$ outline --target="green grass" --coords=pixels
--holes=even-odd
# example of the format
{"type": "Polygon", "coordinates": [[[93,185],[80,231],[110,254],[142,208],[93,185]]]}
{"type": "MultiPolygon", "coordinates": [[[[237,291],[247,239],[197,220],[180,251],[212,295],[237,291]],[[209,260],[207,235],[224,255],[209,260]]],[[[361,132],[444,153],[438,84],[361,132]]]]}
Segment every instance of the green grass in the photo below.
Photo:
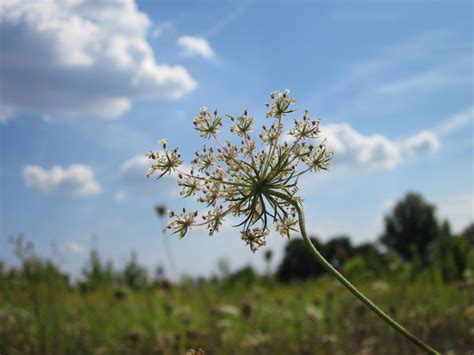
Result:
{"type": "MultiPolygon", "coordinates": [[[[125,297],[120,298],[115,289],[105,287],[85,294],[66,287],[58,280],[37,283],[3,282],[0,291],[0,353],[4,355],[15,354],[184,354],[188,348],[202,348],[209,354],[416,354],[418,350],[404,338],[390,328],[335,281],[327,277],[302,283],[286,285],[269,282],[250,287],[224,288],[206,283],[199,286],[187,284],[167,290],[159,287],[140,291],[125,290],[125,297]]],[[[419,337],[444,353],[467,354],[474,349],[474,293],[472,288],[460,289],[454,285],[423,281],[409,282],[387,282],[378,280],[356,283],[368,296],[419,337]]]]}

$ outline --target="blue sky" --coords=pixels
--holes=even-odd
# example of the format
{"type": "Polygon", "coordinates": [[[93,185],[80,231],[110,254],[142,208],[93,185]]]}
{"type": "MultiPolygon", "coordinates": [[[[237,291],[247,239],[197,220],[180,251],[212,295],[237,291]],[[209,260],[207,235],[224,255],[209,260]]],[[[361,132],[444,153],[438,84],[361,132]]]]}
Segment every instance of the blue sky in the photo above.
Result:
{"type": "MultiPolygon", "coordinates": [[[[170,274],[164,253],[161,225],[152,208],[157,203],[173,208],[194,205],[178,197],[172,177],[159,181],[145,178],[147,163],[142,154],[158,147],[156,141],[164,136],[180,148],[187,161],[203,142],[192,128],[192,120],[203,105],[224,113],[240,114],[245,105],[258,122],[264,123],[265,103],[271,90],[289,88],[301,113],[306,107],[312,115],[322,118],[322,135],[335,152],[332,171],[314,175],[300,182],[310,231],[324,239],[348,233],[355,243],[376,239],[382,230],[382,217],[407,191],[418,191],[438,207],[438,217],[449,219],[455,232],[461,230],[474,219],[473,152],[473,23],[471,2],[398,1],[380,2],[227,1],[203,2],[165,1],[57,3],[11,1],[2,3],[0,73],[1,200],[0,211],[0,258],[14,262],[8,237],[23,232],[42,255],[51,255],[51,240],[57,244],[63,269],[76,273],[87,258],[93,234],[102,255],[121,267],[134,249],[142,263],[150,267],[162,263],[170,274]]],[[[253,255],[240,239],[237,229],[225,228],[218,236],[208,237],[203,229],[191,232],[183,240],[167,237],[176,261],[178,274],[207,275],[216,272],[217,259],[226,258],[233,270],[249,263],[261,269],[263,264],[262,250],[253,255]]],[[[267,245],[280,258],[286,241],[276,234],[270,236],[267,245]]]]}

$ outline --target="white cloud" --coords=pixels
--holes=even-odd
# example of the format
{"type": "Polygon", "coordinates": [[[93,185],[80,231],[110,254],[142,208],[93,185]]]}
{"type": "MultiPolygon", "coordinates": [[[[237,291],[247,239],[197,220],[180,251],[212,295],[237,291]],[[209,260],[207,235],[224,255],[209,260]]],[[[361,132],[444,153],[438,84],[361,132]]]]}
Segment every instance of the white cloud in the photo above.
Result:
{"type": "MultiPolygon", "coordinates": [[[[441,147],[440,137],[451,133],[469,124],[474,122],[474,106],[449,117],[432,130],[424,130],[403,139],[394,140],[379,134],[365,135],[357,131],[347,123],[321,125],[322,137],[327,139],[328,148],[334,152],[333,167],[338,168],[370,170],[388,170],[396,167],[405,161],[412,160],[422,155],[436,153],[441,147]]],[[[291,137],[287,135],[286,140],[291,142],[291,137]]]]}
{"type": "Polygon", "coordinates": [[[75,253],[81,253],[85,250],[84,246],[78,243],[73,241],[69,241],[67,244],[67,248],[70,252],[75,253]]]}
{"type": "Polygon", "coordinates": [[[65,168],[59,166],[55,166],[48,170],[36,165],[28,165],[23,168],[23,177],[27,186],[35,188],[44,193],[62,193],[79,196],[92,195],[97,194],[101,192],[101,187],[97,181],[95,181],[93,171],[88,165],[75,164],[65,168]]]}
{"type": "Polygon", "coordinates": [[[205,38],[196,36],[183,36],[179,38],[177,42],[180,47],[185,55],[192,56],[196,55],[201,56],[207,59],[212,59],[214,56],[214,52],[209,43],[205,38]]]}
{"type": "Polygon", "coordinates": [[[424,153],[428,152],[430,153],[438,151],[440,147],[440,143],[438,137],[434,133],[427,131],[423,131],[419,133],[406,139],[402,144],[402,149],[404,150],[413,156],[424,153]]]}
{"type": "Polygon", "coordinates": [[[335,166],[340,166],[373,170],[384,169],[390,169],[398,165],[401,159],[399,146],[382,135],[364,135],[356,131],[349,124],[344,123],[340,124],[329,124],[322,127],[323,136],[328,139],[328,147],[335,152],[333,162],[335,166]]]}
{"type": "MultiPolygon", "coordinates": [[[[178,190],[175,176],[164,175],[159,181],[155,178],[146,176],[148,169],[151,164],[151,160],[149,159],[144,155],[137,155],[127,160],[120,166],[119,173],[122,182],[126,190],[136,194],[148,196],[156,196],[158,199],[160,196],[173,197],[177,196],[178,190]]],[[[125,191],[118,191],[125,193],[125,191]]]]}
{"type": "Polygon", "coordinates": [[[435,128],[435,132],[439,135],[446,135],[452,133],[465,126],[469,124],[474,122],[474,106],[471,107],[461,112],[455,114],[448,118],[435,128]]]}
{"type": "Polygon", "coordinates": [[[401,141],[393,140],[379,134],[369,135],[365,135],[357,131],[346,123],[330,124],[321,127],[323,137],[327,139],[329,149],[334,151],[333,163],[335,167],[340,167],[356,169],[379,170],[389,170],[394,168],[408,158],[415,158],[423,154],[436,152],[440,147],[440,143],[437,136],[433,133],[428,131],[422,131],[401,141]]]}
{"type": "Polygon", "coordinates": [[[416,158],[420,155],[434,153],[438,151],[441,147],[440,137],[450,134],[469,124],[474,123],[474,106],[463,111],[456,113],[444,120],[441,124],[430,130],[423,130],[404,139],[398,140],[393,140],[379,134],[371,135],[365,135],[357,131],[348,124],[344,123],[321,125],[322,136],[327,139],[329,148],[334,151],[333,163],[335,167],[356,168],[372,170],[379,170],[392,169],[407,160],[416,158]]]}
{"type": "Polygon", "coordinates": [[[145,38],[151,23],[147,16],[138,10],[134,0],[101,2],[77,1],[24,2],[19,0],[1,1],[0,8],[1,13],[0,28],[2,36],[0,63],[0,74],[2,78],[0,99],[2,106],[8,110],[34,112],[50,117],[96,116],[106,118],[116,117],[128,110],[134,100],[150,98],[177,99],[194,89],[197,84],[184,67],[163,65],[156,63],[152,49],[145,38]]]}

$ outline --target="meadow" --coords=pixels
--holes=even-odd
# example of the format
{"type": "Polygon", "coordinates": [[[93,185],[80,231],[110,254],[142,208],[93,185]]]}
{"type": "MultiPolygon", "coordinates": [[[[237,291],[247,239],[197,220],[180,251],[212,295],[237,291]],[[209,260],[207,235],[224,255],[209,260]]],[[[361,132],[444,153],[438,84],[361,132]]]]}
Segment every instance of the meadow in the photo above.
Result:
{"type": "MultiPolygon", "coordinates": [[[[266,272],[258,273],[250,265],[234,271],[222,260],[218,262],[215,273],[207,278],[182,276],[179,282],[170,282],[162,265],[152,273],[141,265],[133,252],[124,267],[118,268],[102,258],[97,249],[92,249],[80,273],[73,278],[61,271],[58,261],[38,255],[32,243],[19,235],[10,241],[19,262],[14,266],[0,261],[0,354],[188,354],[419,354],[420,350],[383,321],[349,292],[316,261],[302,238],[291,238],[276,269],[271,267],[273,252],[266,248],[262,254],[267,265],[266,272]]],[[[425,224],[415,223],[427,205],[409,195],[394,208],[394,214],[386,219],[387,227],[393,219],[409,233],[385,234],[379,241],[353,245],[349,236],[339,236],[323,242],[312,236],[311,242],[335,267],[373,301],[411,332],[443,354],[472,354],[474,344],[474,224],[469,225],[461,234],[452,234],[447,220],[440,224],[435,218],[424,218],[425,224]],[[404,217],[406,210],[416,211],[414,220],[405,221],[397,216],[397,211],[404,217]],[[425,236],[407,248],[404,241],[411,235],[425,236]],[[383,247],[394,241],[393,248],[383,247]],[[434,222],[435,232],[429,240],[434,222]]]]}
{"type": "MultiPolygon", "coordinates": [[[[324,276],[319,278],[283,285],[270,278],[261,278],[255,282],[230,285],[218,280],[185,281],[180,286],[163,281],[145,289],[133,290],[123,286],[118,287],[100,286],[90,290],[70,287],[63,277],[42,278],[3,278],[0,294],[0,353],[5,355],[14,354],[185,354],[188,350],[201,348],[207,354],[418,354],[417,349],[368,310],[336,281],[324,276]]],[[[427,279],[407,280],[393,277],[388,280],[375,279],[358,282],[362,290],[399,321],[420,337],[446,354],[470,354],[474,348],[474,295],[472,285],[457,282],[448,284],[427,279]]]]}

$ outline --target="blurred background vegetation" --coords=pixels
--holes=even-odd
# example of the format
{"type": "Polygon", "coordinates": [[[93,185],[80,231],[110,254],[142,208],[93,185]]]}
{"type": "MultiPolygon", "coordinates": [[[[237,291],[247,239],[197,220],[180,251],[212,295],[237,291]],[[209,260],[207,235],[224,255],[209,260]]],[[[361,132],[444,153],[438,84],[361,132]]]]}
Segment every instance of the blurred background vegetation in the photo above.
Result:
{"type": "MultiPolygon", "coordinates": [[[[378,319],[335,281],[330,278],[310,254],[301,238],[288,240],[283,258],[273,274],[273,252],[267,249],[263,255],[267,266],[265,273],[259,274],[250,266],[232,272],[224,259],[217,266],[219,275],[206,279],[182,278],[179,283],[171,283],[161,265],[152,273],[140,264],[134,252],[121,270],[101,258],[98,250],[92,249],[79,277],[73,281],[60,270],[59,262],[36,255],[33,245],[20,235],[10,239],[20,262],[15,268],[0,261],[0,354],[183,354],[190,349],[202,348],[207,354],[413,354],[418,350],[378,319]]],[[[436,208],[416,193],[407,193],[385,218],[385,231],[375,242],[353,245],[349,236],[341,235],[323,243],[316,237],[312,238],[314,244],[328,260],[384,309],[421,338],[447,354],[469,354],[474,348],[474,224],[468,225],[460,235],[453,234],[448,221],[439,221],[436,217],[436,208]]]]}

